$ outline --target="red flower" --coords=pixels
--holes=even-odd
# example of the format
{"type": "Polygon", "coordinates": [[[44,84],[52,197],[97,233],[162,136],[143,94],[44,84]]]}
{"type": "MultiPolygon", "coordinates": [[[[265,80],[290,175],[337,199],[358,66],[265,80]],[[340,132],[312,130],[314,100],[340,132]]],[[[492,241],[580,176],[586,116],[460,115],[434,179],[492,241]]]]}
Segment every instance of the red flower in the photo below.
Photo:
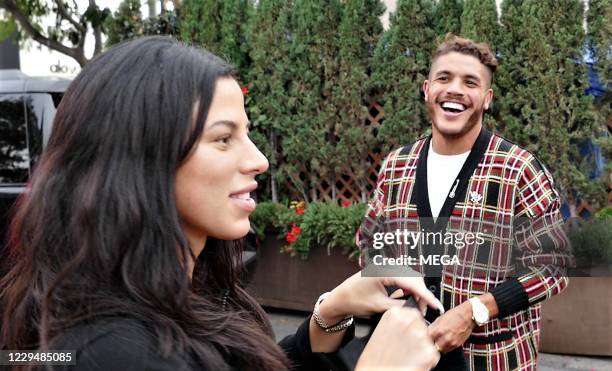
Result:
{"type": "Polygon", "coordinates": [[[242,86],[241,88],[242,92],[244,95],[248,95],[249,93],[249,88],[246,86],[242,86]]]}
{"type": "Polygon", "coordinates": [[[287,233],[286,237],[286,241],[290,244],[294,243],[297,239],[298,237],[301,233],[301,228],[298,226],[294,224],[293,223],[291,230],[287,233]]]}
{"type": "Polygon", "coordinates": [[[286,237],[286,239],[287,243],[291,244],[293,243],[297,240],[297,236],[291,233],[288,233],[286,237]]]}
{"type": "Polygon", "coordinates": [[[305,208],[303,207],[297,207],[296,210],[296,214],[299,215],[303,215],[305,211],[305,208]]]}
{"type": "Polygon", "coordinates": [[[351,201],[347,200],[343,200],[341,203],[341,205],[343,208],[347,208],[352,205],[351,201]]]}
{"type": "Polygon", "coordinates": [[[291,233],[295,235],[296,237],[300,235],[298,234],[301,234],[301,228],[298,226],[294,224],[293,224],[292,228],[290,232],[291,233]]]}

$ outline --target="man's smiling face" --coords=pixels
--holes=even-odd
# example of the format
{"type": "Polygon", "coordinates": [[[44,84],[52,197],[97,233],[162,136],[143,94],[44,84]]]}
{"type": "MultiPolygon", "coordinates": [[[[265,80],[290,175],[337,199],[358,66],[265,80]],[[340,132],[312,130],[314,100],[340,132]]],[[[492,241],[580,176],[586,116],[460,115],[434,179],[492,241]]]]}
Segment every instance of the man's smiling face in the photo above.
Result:
{"type": "Polygon", "coordinates": [[[460,137],[468,132],[476,125],[481,123],[483,111],[488,109],[494,93],[490,87],[491,74],[485,65],[480,62],[476,57],[458,52],[451,52],[437,57],[431,67],[429,78],[423,85],[428,115],[434,126],[433,130],[445,137],[453,138],[460,137]]]}

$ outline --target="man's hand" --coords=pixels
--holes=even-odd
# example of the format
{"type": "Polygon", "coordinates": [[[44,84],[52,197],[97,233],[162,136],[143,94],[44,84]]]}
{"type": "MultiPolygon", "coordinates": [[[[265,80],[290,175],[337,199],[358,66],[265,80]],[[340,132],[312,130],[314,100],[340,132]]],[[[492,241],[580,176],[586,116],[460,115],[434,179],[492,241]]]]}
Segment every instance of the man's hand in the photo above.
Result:
{"type": "Polygon", "coordinates": [[[436,319],[428,328],[429,334],[441,352],[446,353],[464,344],[471,334],[475,327],[475,323],[472,319],[472,308],[470,302],[465,302],[460,305],[448,311],[436,319]]]}

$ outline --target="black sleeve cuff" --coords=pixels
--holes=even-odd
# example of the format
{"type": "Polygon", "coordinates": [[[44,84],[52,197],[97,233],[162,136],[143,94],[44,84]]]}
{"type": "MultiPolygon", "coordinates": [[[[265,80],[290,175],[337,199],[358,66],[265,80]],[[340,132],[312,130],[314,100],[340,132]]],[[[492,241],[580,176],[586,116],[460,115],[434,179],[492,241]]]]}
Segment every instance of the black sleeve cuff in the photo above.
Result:
{"type": "MultiPolygon", "coordinates": [[[[286,354],[292,364],[291,370],[329,370],[330,365],[334,364],[336,352],[332,353],[313,353],[310,343],[309,327],[311,315],[303,322],[299,327],[294,335],[287,336],[279,344],[286,354]]],[[[346,330],[341,343],[340,348],[344,346],[354,338],[355,330],[355,325],[353,324],[346,330]]]]}
{"type": "Polygon", "coordinates": [[[521,284],[516,278],[512,278],[493,288],[490,292],[494,297],[499,311],[498,318],[503,318],[528,308],[529,306],[529,298],[526,291],[521,284]]]}

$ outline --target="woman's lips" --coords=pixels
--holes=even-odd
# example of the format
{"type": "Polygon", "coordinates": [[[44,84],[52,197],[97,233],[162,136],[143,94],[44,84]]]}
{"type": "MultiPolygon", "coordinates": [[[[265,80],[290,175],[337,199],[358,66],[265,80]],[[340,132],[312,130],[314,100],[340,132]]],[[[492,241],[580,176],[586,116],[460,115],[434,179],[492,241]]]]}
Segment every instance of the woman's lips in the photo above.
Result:
{"type": "Polygon", "coordinates": [[[235,205],[240,208],[247,212],[251,212],[255,210],[256,206],[256,204],[255,200],[250,197],[250,193],[246,192],[247,193],[235,194],[230,196],[230,198],[235,205]]]}

